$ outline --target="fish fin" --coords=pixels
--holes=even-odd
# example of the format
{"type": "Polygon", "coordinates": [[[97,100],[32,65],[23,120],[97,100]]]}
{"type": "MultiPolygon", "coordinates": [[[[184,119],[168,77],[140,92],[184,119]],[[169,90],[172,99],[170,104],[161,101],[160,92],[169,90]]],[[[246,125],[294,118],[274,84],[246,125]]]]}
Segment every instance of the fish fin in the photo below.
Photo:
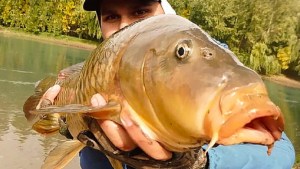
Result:
{"type": "Polygon", "coordinates": [[[54,76],[50,76],[45,78],[44,79],[39,81],[36,83],[35,88],[34,94],[29,97],[25,102],[23,106],[23,111],[28,121],[33,121],[37,116],[33,114],[30,113],[30,110],[35,110],[40,101],[40,100],[45,92],[51,87],[55,84],[56,80],[56,77],[54,76]]]}
{"type": "Polygon", "coordinates": [[[81,62],[76,64],[75,64],[63,69],[59,72],[58,77],[60,79],[64,79],[69,77],[75,74],[80,72],[82,69],[85,63],[86,62],[81,62]]]}
{"type": "MultiPolygon", "coordinates": [[[[87,130],[88,131],[83,131],[78,134],[77,139],[84,144],[88,146],[101,151],[102,150],[103,150],[101,143],[101,148],[99,147],[99,143],[97,139],[91,131],[87,130]]],[[[123,169],[122,163],[118,160],[110,157],[107,155],[106,156],[110,162],[112,167],[115,169],[123,169]]]]}
{"type": "Polygon", "coordinates": [[[71,140],[73,141],[68,141],[61,144],[54,148],[46,158],[43,165],[42,165],[41,169],[60,169],[64,167],[78,154],[81,149],[85,147],[86,146],[79,141],[77,140],[71,140]]]}
{"type": "Polygon", "coordinates": [[[52,105],[45,107],[43,107],[39,109],[31,110],[30,112],[31,114],[40,115],[42,114],[45,115],[58,113],[59,114],[64,114],[81,113],[88,112],[90,110],[91,106],[87,106],[80,104],[70,104],[66,105],[52,105]]]}
{"type": "Polygon", "coordinates": [[[83,105],[81,104],[72,104],[60,106],[54,105],[34,110],[32,110],[29,112],[36,115],[43,114],[52,114],[57,113],[61,114],[78,113],[82,113],[87,116],[97,119],[109,119],[114,121],[119,122],[119,115],[121,111],[121,105],[117,102],[113,101],[109,101],[106,105],[97,107],[83,105]]]}
{"type": "Polygon", "coordinates": [[[112,158],[108,156],[106,156],[110,162],[111,166],[115,169],[123,169],[123,165],[122,164],[119,160],[112,158]]]}
{"type": "Polygon", "coordinates": [[[32,129],[33,129],[39,133],[44,135],[48,135],[57,133],[58,132],[60,128],[60,124],[59,122],[60,118],[59,114],[55,113],[57,114],[53,114],[42,116],[39,117],[41,118],[32,125],[32,129]]]}
{"type": "Polygon", "coordinates": [[[120,103],[113,101],[109,101],[105,106],[99,107],[93,107],[86,115],[95,119],[99,120],[108,119],[116,122],[120,124],[121,124],[120,117],[120,115],[119,117],[122,108],[120,103]]]}

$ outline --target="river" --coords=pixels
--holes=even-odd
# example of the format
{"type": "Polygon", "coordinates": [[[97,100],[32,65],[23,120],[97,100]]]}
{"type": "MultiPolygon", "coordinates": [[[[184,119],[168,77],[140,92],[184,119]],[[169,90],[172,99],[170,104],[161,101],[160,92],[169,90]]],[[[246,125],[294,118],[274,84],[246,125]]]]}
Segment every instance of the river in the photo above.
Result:
{"type": "MultiPolygon", "coordinates": [[[[39,169],[45,157],[49,152],[53,148],[64,139],[59,136],[46,138],[31,130],[31,126],[26,120],[22,108],[24,102],[33,92],[35,82],[51,74],[57,74],[58,71],[67,66],[83,61],[90,53],[90,51],[81,49],[58,45],[41,41],[31,40],[18,37],[6,36],[0,33],[0,151],[0,168],[5,167],[11,169],[39,169]]],[[[78,156],[66,168],[73,169],[80,168],[79,164],[78,156]]]]}
{"type": "MultiPolygon", "coordinates": [[[[65,67],[82,61],[90,54],[90,50],[81,49],[68,46],[64,46],[39,40],[32,40],[0,33],[0,151],[0,168],[4,167],[12,169],[35,169],[40,167],[45,157],[51,149],[64,140],[61,136],[46,138],[31,130],[31,126],[26,120],[23,113],[22,108],[24,102],[29,95],[33,93],[35,82],[51,74],[56,75],[58,71],[65,67]]],[[[284,113],[286,124],[286,133],[293,142],[299,157],[300,149],[300,89],[286,87],[269,81],[265,81],[272,99],[280,107],[284,113]]],[[[77,156],[67,167],[67,169],[74,169],[79,168],[79,161],[77,156]]]]}

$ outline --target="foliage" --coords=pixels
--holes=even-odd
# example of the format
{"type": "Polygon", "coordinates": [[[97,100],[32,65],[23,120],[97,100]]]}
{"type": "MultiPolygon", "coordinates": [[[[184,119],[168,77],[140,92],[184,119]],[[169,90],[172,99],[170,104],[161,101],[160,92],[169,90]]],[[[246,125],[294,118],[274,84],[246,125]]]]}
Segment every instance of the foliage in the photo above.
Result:
{"type": "MultiPolygon", "coordinates": [[[[236,53],[240,60],[246,65],[262,74],[278,74],[282,72],[295,72],[300,75],[300,0],[251,0],[253,1],[243,0],[168,0],[179,15],[189,19],[200,26],[213,37],[221,42],[226,43],[234,53],[236,53]]],[[[0,25],[17,28],[37,34],[41,32],[48,32],[57,35],[67,35],[89,39],[99,39],[101,35],[95,12],[87,12],[82,9],[82,4],[84,0],[0,0],[0,25]]]]}
{"type": "Polygon", "coordinates": [[[278,74],[285,70],[290,69],[300,72],[299,46],[300,32],[300,0],[268,0],[264,1],[256,0],[251,1],[245,0],[225,0],[221,1],[215,0],[190,0],[188,4],[187,1],[171,0],[171,4],[177,8],[178,14],[183,15],[182,11],[187,10],[188,15],[188,19],[199,25],[213,37],[218,40],[229,45],[230,49],[235,53],[243,63],[262,74],[278,74]]]}
{"type": "Polygon", "coordinates": [[[101,34],[99,30],[98,22],[96,16],[95,12],[87,12],[82,9],[82,0],[0,0],[0,25],[22,29],[28,32],[38,34],[42,32],[47,32],[52,33],[56,35],[67,35],[74,36],[82,38],[95,39],[100,38],[101,34]]]}

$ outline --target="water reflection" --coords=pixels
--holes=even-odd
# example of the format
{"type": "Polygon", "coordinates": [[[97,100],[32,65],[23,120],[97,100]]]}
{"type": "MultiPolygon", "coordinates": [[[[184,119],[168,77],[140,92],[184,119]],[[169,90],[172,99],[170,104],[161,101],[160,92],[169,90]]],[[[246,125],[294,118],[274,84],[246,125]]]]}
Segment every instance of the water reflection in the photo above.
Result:
{"type": "MultiPolygon", "coordinates": [[[[38,134],[31,130],[31,126],[26,120],[22,111],[22,107],[24,102],[33,91],[35,82],[50,74],[55,74],[63,68],[75,63],[81,62],[89,55],[90,51],[36,41],[17,38],[0,34],[0,151],[0,166],[6,166],[6,168],[39,168],[46,155],[59,143],[65,139],[59,136],[48,138],[46,138],[38,134]]],[[[79,168],[78,162],[78,158],[72,162],[67,168],[79,168]]]]}

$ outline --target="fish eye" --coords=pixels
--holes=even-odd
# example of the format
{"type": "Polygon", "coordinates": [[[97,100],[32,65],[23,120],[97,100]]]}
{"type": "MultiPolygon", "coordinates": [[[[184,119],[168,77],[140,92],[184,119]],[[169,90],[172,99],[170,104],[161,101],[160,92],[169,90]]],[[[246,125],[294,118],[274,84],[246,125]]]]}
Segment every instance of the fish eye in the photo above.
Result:
{"type": "Polygon", "coordinates": [[[191,53],[191,40],[184,40],[182,41],[178,44],[176,48],[176,52],[175,52],[177,57],[180,59],[183,59],[188,57],[191,53]]]}

